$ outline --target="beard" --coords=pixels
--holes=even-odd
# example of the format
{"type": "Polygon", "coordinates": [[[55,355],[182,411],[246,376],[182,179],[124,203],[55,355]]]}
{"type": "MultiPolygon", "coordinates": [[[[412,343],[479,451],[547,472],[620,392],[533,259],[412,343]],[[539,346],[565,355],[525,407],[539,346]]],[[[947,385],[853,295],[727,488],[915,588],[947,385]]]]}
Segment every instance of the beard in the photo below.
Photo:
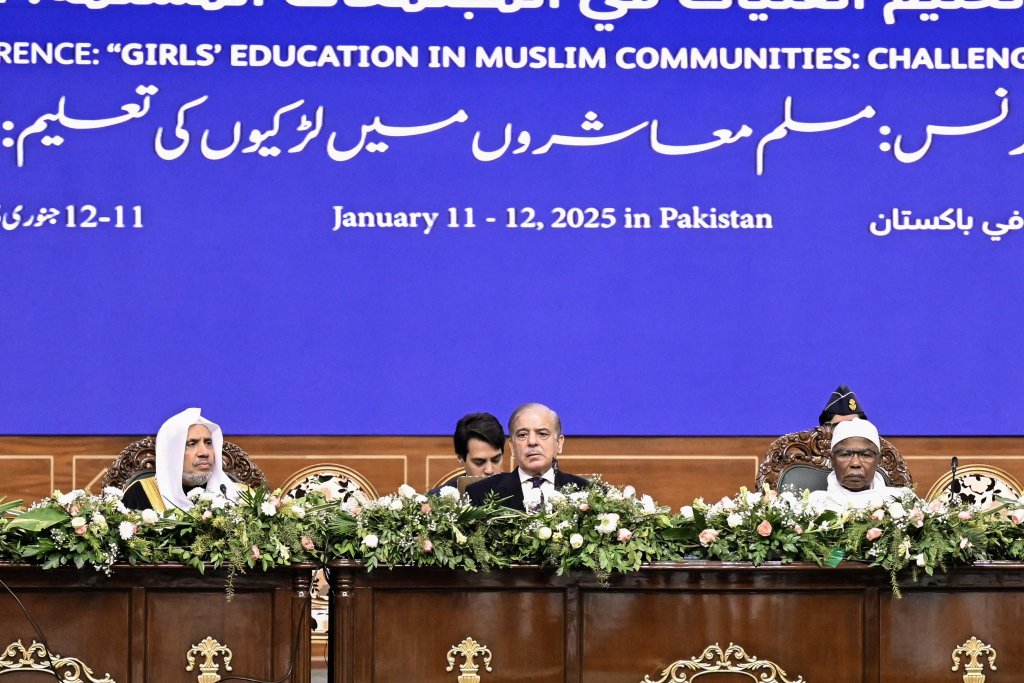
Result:
{"type": "Polygon", "coordinates": [[[182,479],[183,487],[186,491],[190,488],[205,486],[210,479],[211,473],[209,472],[192,472],[188,473],[182,473],[182,479]]]}

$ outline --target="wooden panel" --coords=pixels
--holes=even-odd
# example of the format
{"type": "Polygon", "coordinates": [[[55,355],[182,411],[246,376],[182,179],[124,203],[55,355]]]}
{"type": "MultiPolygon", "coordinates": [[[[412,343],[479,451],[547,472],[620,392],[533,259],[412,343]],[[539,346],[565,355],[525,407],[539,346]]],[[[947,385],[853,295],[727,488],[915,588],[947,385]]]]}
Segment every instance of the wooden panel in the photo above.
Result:
{"type": "MultiPolygon", "coordinates": [[[[61,590],[55,586],[45,590],[22,588],[15,589],[25,608],[41,629],[49,644],[51,654],[80,659],[100,677],[107,672],[118,682],[129,680],[129,651],[125,645],[129,642],[129,599],[127,590],[98,590],[89,592],[61,590]]],[[[33,628],[20,609],[5,591],[0,600],[3,606],[0,621],[0,651],[19,639],[26,647],[38,638],[33,628]]],[[[8,683],[25,674],[5,675],[1,680],[8,683]]],[[[45,679],[40,673],[24,679],[38,682],[45,679]]]]}
{"type": "Polygon", "coordinates": [[[1024,631],[1019,626],[1024,623],[1024,593],[1019,590],[906,591],[901,601],[886,595],[880,606],[880,628],[889,635],[881,643],[880,673],[882,681],[899,681],[903,683],[932,683],[945,680],[962,680],[963,666],[958,674],[951,674],[952,651],[974,636],[993,647],[998,654],[996,662],[999,671],[989,674],[989,680],[1008,683],[1024,681],[1024,631]]]}
{"type": "Polygon", "coordinates": [[[748,655],[777,663],[793,680],[799,675],[808,681],[828,681],[832,683],[852,683],[862,680],[863,620],[863,591],[841,593],[776,591],[771,593],[695,592],[604,592],[589,592],[584,596],[583,655],[583,679],[589,683],[613,683],[642,680],[645,675],[655,681],[672,662],[700,656],[706,647],[718,643],[723,650],[732,642],[742,647],[748,655]],[[793,638],[796,623],[803,634],[827,633],[830,645],[842,643],[842,647],[829,646],[829,657],[821,657],[821,641],[816,638],[793,638]]]}
{"type": "Polygon", "coordinates": [[[147,633],[161,633],[160,639],[148,638],[146,653],[146,680],[155,683],[195,683],[197,673],[185,672],[186,655],[190,648],[208,636],[212,637],[233,651],[232,669],[235,675],[266,679],[272,678],[270,667],[271,635],[270,631],[271,597],[268,593],[237,593],[229,604],[223,591],[213,592],[150,591],[147,603],[147,633]]]}
{"type": "Polygon", "coordinates": [[[756,475],[758,460],[755,456],[715,455],[677,455],[576,455],[559,458],[562,469],[571,473],[600,474],[608,482],[621,486],[632,485],[641,493],[649,494],[656,500],[675,509],[701,496],[712,502],[739,490],[736,481],[750,485],[756,475]]]}
{"type": "Polygon", "coordinates": [[[450,683],[458,674],[446,672],[446,655],[451,647],[470,637],[487,646],[493,654],[492,673],[481,672],[486,683],[547,682],[561,679],[564,666],[564,608],[562,592],[533,590],[513,591],[477,591],[420,592],[408,591],[377,591],[374,598],[372,647],[374,656],[373,681],[416,681],[420,683],[450,683]]]}
{"type": "Polygon", "coordinates": [[[10,500],[17,499],[32,501],[45,497],[51,493],[55,485],[54,481],[55,461],[54,456],[47,454],[42,455],[0,454],[0,470],[2,477],[0,484],[0,496],[10,500]]]}

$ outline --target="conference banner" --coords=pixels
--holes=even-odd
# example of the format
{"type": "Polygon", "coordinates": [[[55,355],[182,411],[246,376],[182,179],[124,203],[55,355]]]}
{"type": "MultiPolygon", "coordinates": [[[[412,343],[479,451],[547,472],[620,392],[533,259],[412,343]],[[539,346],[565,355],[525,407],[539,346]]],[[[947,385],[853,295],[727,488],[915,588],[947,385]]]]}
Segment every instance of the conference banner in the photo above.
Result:
{"type": "Polygon", "coordinates": [[[230,434],[449,434],[460,415],[487,410],[504,419],[521,402],[540,401],[558,410],[570,435],[771,435],[810,427],[836,384],[849,383],[885,435],[1021,434],[1024,392],[1017,345],[1024,336],[1019,267],[1024,239],[1024,8],[1016,0],[0,0],[0,434],[150,434],[168,415],[197,404],[230,434]]]}

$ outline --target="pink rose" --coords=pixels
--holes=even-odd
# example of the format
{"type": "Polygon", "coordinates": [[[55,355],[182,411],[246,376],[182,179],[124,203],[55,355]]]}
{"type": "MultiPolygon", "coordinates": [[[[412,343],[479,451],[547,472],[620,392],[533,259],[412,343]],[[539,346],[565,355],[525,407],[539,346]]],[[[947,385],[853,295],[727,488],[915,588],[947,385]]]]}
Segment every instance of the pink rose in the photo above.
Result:
{"type": "Polygon", "coordinates": [[[712,529],[706,529],[699,533],[699,540],[702,546],[706,547],[710,545],[718,538],[719,532],[712,529]]]}
{"type": "Polygon", "coordinates": [[[68,507],[68,511],[72,516],[76,516],[79,514],[80,510],[79,506],[75,503],[73,503],[68,507]]]}
{"type": "Polygon", "coordinates": [[[871,519],[877,521],[881,521],[884,517],[884,511],[881,509],[876,509],[871,515],[871,519]]]}
{"type": "Polygon", "coordinates": [[[939,512],[943,509],[944,504],[942,500],[937,498],[931,501],[927,506],[927,511],[934,514],[939,512]]]}
{"type": "Polygon", "coordinates": [[[585,512],[589,511],[590,507],[588,503],[583,503],[579,505],[579,509],[584,512],[585,512]]]}
{"type": "Polygon", "coordinates": [[[251,549],[252,558],[255,559],[260,559],[261,555],[260,551],[257,545],[254,544],[251,549]]]}
{"type": "Polygon", "coordinates": [[[771,523],[767,520],[763,520],[758,526],[756,530],[759,535],[763,537],[769,537],[771,534],[773,529],[771,523]]]}
{"type": "Polygon", "coordinates": [[[424,539],[421,546],[424,553],[428,553],[432,552],[433,548],[432,542],[428,539],[424,539]]]}
{"type": "Polygon", "coordinates": [[[968,521],[972,519],[972,515],[968,510],[963,510],[958,513],[958,518],[963,521],[968,521]]]}
{"type": "Polygon", "coordinates": [[[272,496],[269,498],[269,502],[276,508],[280,508],[281,504],[281,499],[276,496],[272,496]]]}
{"type": "Polygon", "coordinates": [[[803,533],[803,529],[801,525],[797,524],[796,523],[793,527],[794,532],[798,535],[802,535],[803,533]]]}
{"type": "Polygon", "coordinates": [[[924,514],[919,506],[915,505],[908,515],[908,522],[918,528],[922,527],[924,522],[924,514]]]}
{"type": "Polygon", "coordinates": [[[201,518],[205,521],[212,519],[213,514],[211,510],[205,510],[202,514],[201,518]]]}
{"type": "Polygon", "coordinates": [[[778,491],[768,488],[764,494],[767,501],[772,501],[776,499],[778,495],[778,491]]]}
{"type": "Polygon", "coordinates": [[[428,514],[430,513],[432,509],[429,503],[423,503],[421,506],[421,512],[424,514],[428,514]]]}
{"type": "Polygon", "coordinates": [[[310,538],[306,536],[301,536],[301,544],[304,549],[308,551],[312,551],[315,547],[314,542],[310,538]]]}
{"type": "Polygon", "coordinates": [[[1024,509],[1018,509],[1010,512],[1010,518],[1014,523],[1019,525],[1024,523],[1024,509]]]}
{"type": "Polygon", "coordinates": [[[86,534],[88,530],[88,526],[78,526],[80,527],[75,527],[74,530],[75,534],[79,535],[81,536],[86,534]]]}
{"type": "Polygon", "coordinates": [[[872,542],[876,540],[883,535],[883,531],[878,528],[870,528],[866,533],[866,539],[872,542]]]}
{"type": "Polygon", "coordinates": [[[631,539],[633,535],[632,531],[623,527],[618,530],[617,538],[619,542],[627,542],[631,539]]]}

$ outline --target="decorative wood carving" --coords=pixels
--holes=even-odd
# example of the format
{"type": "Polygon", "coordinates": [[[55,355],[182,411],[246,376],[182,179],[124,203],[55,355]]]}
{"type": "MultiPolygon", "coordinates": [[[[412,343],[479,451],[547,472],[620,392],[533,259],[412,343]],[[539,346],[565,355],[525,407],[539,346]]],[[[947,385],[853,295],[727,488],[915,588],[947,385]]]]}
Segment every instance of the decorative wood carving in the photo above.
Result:
{"type": "MultiPolygon", "coordinates": [[[[145,437],[128,445],[108,468],[100,482],[100,488],[111,486],[121,488],[134,476],[140,472],[155,470],[155,438],[145,437]]],[[[251,486],[258,486],[266,483],[266,478],[260,469],[240,447],[225,440],[222,451],[223,469],[241,483],[251,486]]]]}
{"type": "MultiPolygon", "coordinates": [[[[766,483],[775,489],[783,472],[794,465],[804,465],[823,470],[831,470],[831,438],[833,425],[827,424],[813,429],[787,434],[773,442],[760,463],[756,480],[758,490],[766,483]]],[[[913,482],[903,457],[893,445],[884,438],[881,441],[882,448],[879,468],[887,474],[892,486],[910,486],[913,482]]]]}

